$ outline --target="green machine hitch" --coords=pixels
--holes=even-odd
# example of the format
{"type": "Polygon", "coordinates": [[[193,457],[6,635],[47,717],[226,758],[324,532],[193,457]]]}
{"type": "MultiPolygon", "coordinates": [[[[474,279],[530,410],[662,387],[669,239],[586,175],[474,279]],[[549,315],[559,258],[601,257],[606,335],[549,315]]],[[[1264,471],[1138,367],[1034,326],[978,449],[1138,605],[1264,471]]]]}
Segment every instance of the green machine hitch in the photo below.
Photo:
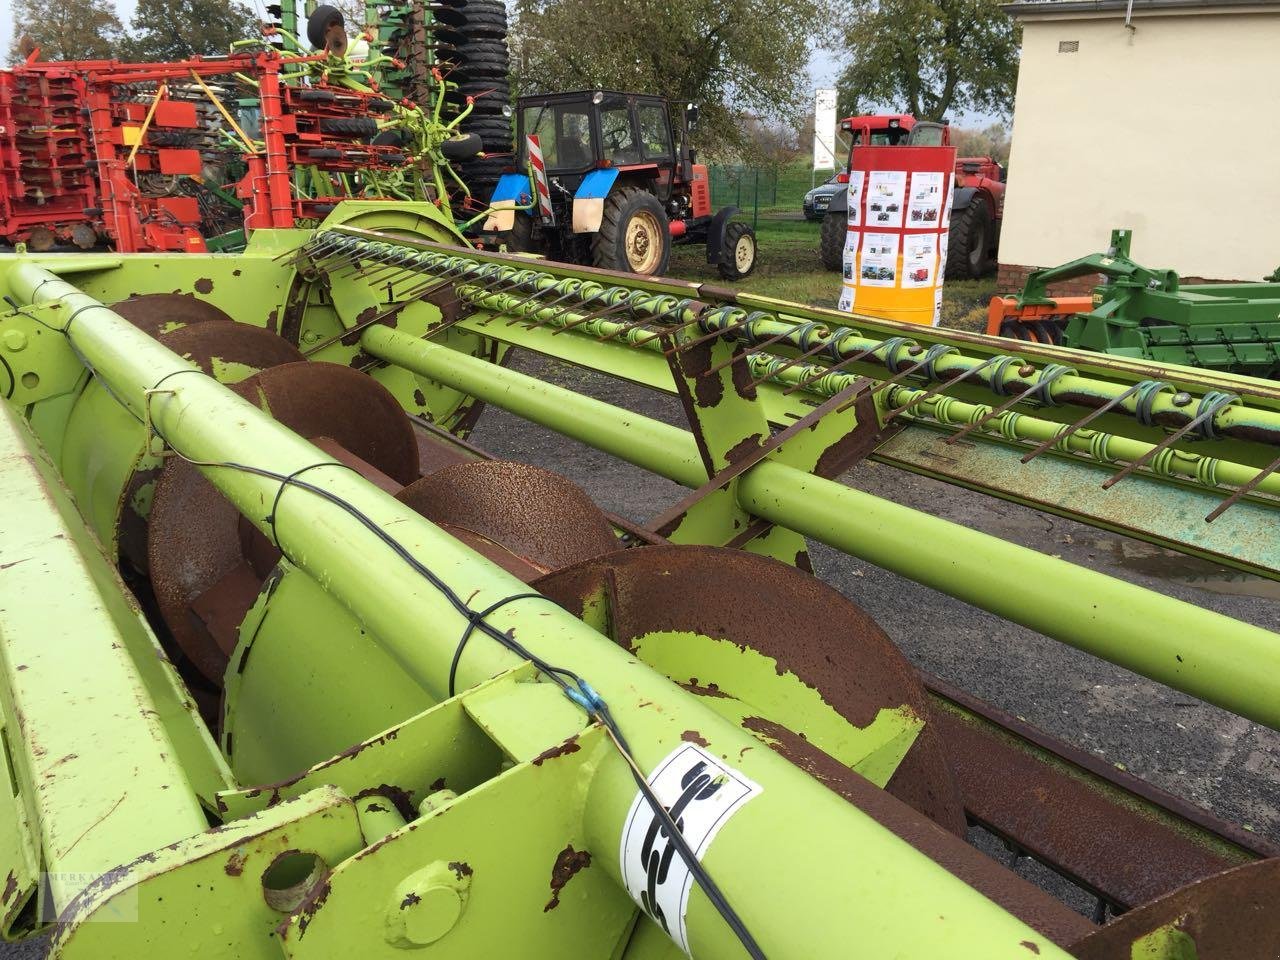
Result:
{"type": "Polygon", "coordinates": [[[1262,958],[1280,939],[1280,861],[1267,838],[1213,816],[912,667],[872,617],[813,575],[808,542],[827,544],[1273,729],[1280,729],[1280,646],[1274,633],[854,489],[838,478],[864,459],[924,474],[1279,579],[1272,523],[1280,490],[1280,392],[1270,383],[1219,373],[842,315],[725,289],[472,251],[432,204],[343,203],[317,230],[257,231],[239,255],[0,255],[0,729],[10,790],[0,792],[0,917],[9,940],[50,932],[56,957],[469,957],[732,958],[1262,958]],[[688,492],[645,521],[611,515],[563,475],[491,456],[467,439],[488,404],[675,482],[688,492]],[[675,398],[681,422],[660,421],[511,366],[514,349],[600,372],[675,398]],[[975,826],[1046,865],[1098,903],[1090,919],[966,841],[975,826]]]}
{"type": "Polygon", "coordinates": [[[1107,253],[1089,255],[1063,265],[1032,272],[1017,297],[994,297],[990,307],[987,333],[1153,361],[1160,364],[1180,364],[1257,377],[1274,378],[1280,373],[1280,277],[1269,278],[1267,282],[1224,284],[1183,284],[1175,271],[1147,269],[1130,259],[1132,230],[1114,230],[1107,253]],[[1050,284],[1100,274],[1105,280],[1089,297],[1051,297],[1047,291],[1050,284]]]}

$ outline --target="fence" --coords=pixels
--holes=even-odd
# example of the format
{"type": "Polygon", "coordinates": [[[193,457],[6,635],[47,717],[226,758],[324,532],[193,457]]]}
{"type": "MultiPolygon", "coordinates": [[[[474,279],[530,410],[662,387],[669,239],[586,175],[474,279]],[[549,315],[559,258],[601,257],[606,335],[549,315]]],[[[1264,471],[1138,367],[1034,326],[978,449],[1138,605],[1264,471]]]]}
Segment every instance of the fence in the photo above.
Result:
{"type": "Polygon", "coordinates": [[[835,171],[819,171],[815,174],[807,162],[776,166],[709,165],[712,205],[715,210],[730,204],[736,206],[754,221],[762,214],[800,213],[804,194],[816,184],[824,182],[835,171]]]}

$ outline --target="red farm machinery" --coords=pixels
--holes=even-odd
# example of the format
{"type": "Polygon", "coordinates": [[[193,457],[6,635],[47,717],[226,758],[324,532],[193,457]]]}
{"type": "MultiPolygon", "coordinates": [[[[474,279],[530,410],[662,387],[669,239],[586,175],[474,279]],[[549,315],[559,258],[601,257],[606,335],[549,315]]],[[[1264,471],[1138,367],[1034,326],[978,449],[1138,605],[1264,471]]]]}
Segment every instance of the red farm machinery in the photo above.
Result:
{"type": "MultiPolygon", "coordinates": [[[[463,214],[472,207],[469,187],[453,168],[493,167],[482,151],[502,140],[491,104],[475,107],[483,92],[463,91],[452,60],[466,44],[428,42],[433,30],[407,8],[371,8],[375,26],[352,40],[338,11],[321,6],[304,25],[312,50],[306,54],[290,29],[266,26],[263,38],[241,42],[230,56],[141,64],[114,61],[43,62],[36,54],[0,75],[0,244],[25,244],[36,251],[67,243],[86,249],[105,244],[120,252],[219,250],[243,245],[246,230],[315,225],[344,200],[426,201],[463,214]],[[412,65],[388,53],[413,55],[412,65]],[[416,76],[412,91],[399,81],[416,76]],[[469,130],[483,116],[484,130],[469,130]]],[[[487,11],[484,30],[505,32],[505,15],[487,11]]]]}

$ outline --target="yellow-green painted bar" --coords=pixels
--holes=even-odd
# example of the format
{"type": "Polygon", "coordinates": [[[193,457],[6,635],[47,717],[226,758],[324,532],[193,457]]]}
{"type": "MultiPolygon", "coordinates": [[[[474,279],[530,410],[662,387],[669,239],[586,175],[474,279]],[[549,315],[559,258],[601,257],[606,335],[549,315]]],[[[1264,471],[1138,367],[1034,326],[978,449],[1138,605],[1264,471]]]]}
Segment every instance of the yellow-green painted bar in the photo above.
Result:
{"type": "MultiPolygon", "coordinates": [[[[774,462],[763,462],[746,472],[738,487],[743,509],[1170,686],[1280,730],[1280,635],[1193,605],[774,462]]],[[[690,432],[380,326],[365,330],[361,343],[368,353],[460,390],[689,487],[699,487],[707,479],[690,432]]]]}

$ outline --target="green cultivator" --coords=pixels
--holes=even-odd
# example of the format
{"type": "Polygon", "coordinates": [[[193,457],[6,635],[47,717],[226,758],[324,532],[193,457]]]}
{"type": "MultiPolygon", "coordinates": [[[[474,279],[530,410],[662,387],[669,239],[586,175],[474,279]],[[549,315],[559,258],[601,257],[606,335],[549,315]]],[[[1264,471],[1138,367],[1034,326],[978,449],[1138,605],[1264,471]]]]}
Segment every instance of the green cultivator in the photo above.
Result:
{"type": "Polygon", "coordinates": [[[0,702],[10,790],[0,800],[0,911],[11,939],[52,927],[56,956],[673,958],[844,957],[979,960],[1271,957],[1280,941],[1280,872],[1269,844],[913,669],[870,617],[810,573],[806,539],[823,542],[1268,726],[1280,729],[1280,647],[1274,634],[866,494],[835,479],[868,457],[1276,578],[1274,523],[1280,391],[1260,381],[835,314],[733,291],[471,251],[433,205],[342,205],[317,231],[257,231],[244,255],[0,257],[0,531],[0,702]],[[488,403],[686,486],[689,494],[643,525],[606,514],[575,484],[543,468],[492,459],[465,439],[488,403]],[[536,379],[506,365],[517,347],[675,395],[686,417],[676,427],[536,379]],[[1046,864],[1098,902],[1090,920],[964,842],[972,824],[1046,864]]]}

